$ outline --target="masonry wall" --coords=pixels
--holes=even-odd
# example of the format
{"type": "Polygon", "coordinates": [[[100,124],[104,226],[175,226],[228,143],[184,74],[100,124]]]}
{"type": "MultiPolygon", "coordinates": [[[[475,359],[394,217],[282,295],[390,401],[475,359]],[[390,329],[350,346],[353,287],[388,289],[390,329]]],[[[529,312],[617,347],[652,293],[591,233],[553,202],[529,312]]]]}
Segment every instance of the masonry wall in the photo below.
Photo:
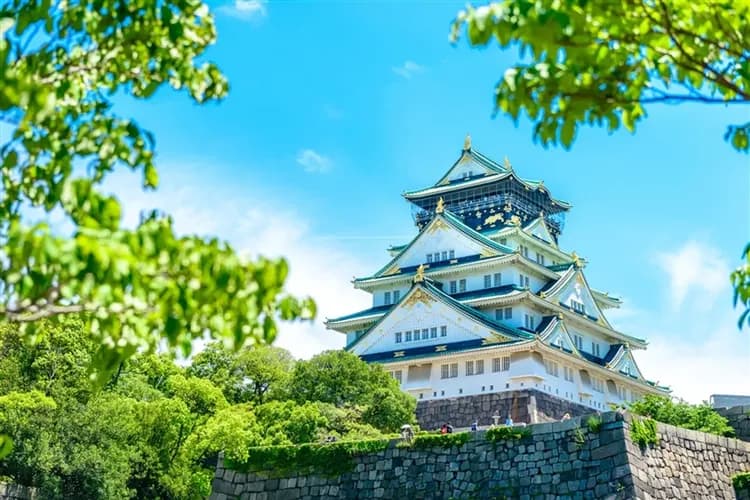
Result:
{"type": "Polygon", "coordinates": [[[34,488],[18,485],[16,484],[0,483],[0,500],[35,500],[38,496],[34,488]]]}
{"type": "Polygon", "coordinates": [[[424,429],[437,429],[446,422],[456,427],[468,427],[476,420],[480,426],[487,426],[493,423],[493,415],[499,415],[502,424],[509,414],[515,423],[540,423],[560,420],[565,413],[575,417],[595,413],[594,409],[557,398],[540,391],[533,390],[513,391],[439,399],[418,401],[416,415],[419,425],[424,429]]]}
{"type": "Polygon", "coordinates": [[[602,426],[597,432],[588,428],[585,417],[529,426],[532,435],[519,441],[510,440],[494,444],[487,441],[484,432],[473,433],[470,441],[459,448],[435,448],[420,450],[396,447],[394,442],[384,451],[353,458],[353,471],[327,478],[324,473],[296,473],[280,476],[271,471],[241,473],[226,468],[222,459],[218,464],[211,498],[215,500],[234,498],[265,500],[301,498],[522,498],[544,497],[629,499],[694,498],[735,498],[730,477],[737,472],[750,470],[750,443],[662,425],[658,425],[659,445],[641,450],[630,438],[630,416],[613,412],[602,414],[602,426]]]}
{"type": "Polygon", "coordinates": [[[746,405],[727,408],[717,408],[716,411],[728,419],[729,423],[736,431],[737,438],[746,441],[750,441],[750,405],[746,405]]]}
{"type": "MultiPolygon", "coordinates": [[[[659,445],[642,450],[629,439],[626,440],[627,455],[635,491],[637,498],[652,499],[693,498],[736,499],[730,477],[738,472],[750,471],[750,443],[695,431],[659,424],[657,432],[659,445]]],[[[626,435],[629,435],[629,417],[625,423],[626,435]]]]}

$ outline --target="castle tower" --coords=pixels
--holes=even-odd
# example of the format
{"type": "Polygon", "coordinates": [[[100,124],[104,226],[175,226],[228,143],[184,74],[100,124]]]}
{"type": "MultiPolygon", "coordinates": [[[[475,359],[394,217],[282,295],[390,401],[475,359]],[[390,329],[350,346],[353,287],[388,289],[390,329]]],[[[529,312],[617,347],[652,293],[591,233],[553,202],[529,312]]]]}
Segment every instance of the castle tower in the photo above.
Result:
{"type": "Polygon", "coordinates": [[[328,328],[347,335],[346,349],[369,362],[381,363],[418,402],[418,416],[423,427],[433,427],[440,421],[450,420],[454,425],[467,425],[476,418],[488,425],[497,414],[531,422],[560,418],[563,413],[579,414],[609,409],[610,405],[631,402],[647,394],[668,394],[668,390],[645,379],[634,360],[633,351],[646,348],[646,341],[615,330],[603,314],[606,309],[620,306],[620,300],[590,287],[584,274],[586,260],[557,246],[570,205],[553,197],[543,182],[519,178],[507,158],[502,165],[474,150],[468,135],[460,157],[433,186],[403,194],[412,205],[418,233],[408,244],[390,247],[391,260],[373,275],[354,279],[354,286],[373,294],[373,304],[369,309],[326,321],[328,328]]]}

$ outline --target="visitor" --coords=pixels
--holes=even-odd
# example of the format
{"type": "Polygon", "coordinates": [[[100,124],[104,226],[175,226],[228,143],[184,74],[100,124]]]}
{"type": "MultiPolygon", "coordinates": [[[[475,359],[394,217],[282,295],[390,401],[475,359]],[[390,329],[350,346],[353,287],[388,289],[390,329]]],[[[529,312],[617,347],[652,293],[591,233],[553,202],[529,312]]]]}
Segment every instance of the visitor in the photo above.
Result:
{"type": "Polygon", "coordinates": [[[561,421],[571,420],[570,419],[571,417],[569,413],[566,413],[562,416],[561,421]]]}
{"type": "Polygon", "coordinates": [[[505,421],[505,425],[511,427],[514,425],[513,422],[513,421],[510,415],[508,415],[505,421]]]}
{"type": "Polygon", "coordinates": [[[414,433],[412,427],[408,424],[404,424],[401,428],[401,436],[402,440],[410,443],[414,437],[414,433]]]}
{"type": "Polygon", "coordinates": [[[478,429],[478,422],[475,420],[471,425],[471,431],[476,432],[478,429]]]}
{"type": "Polygon", "coordinates": [[[447,434],[448,432],[448,428],[447,424],[443,424],[440,430],[441,434],[447,434]]]}
{"type": "Polygon", "coordinates": [[[449,423],[446,424],[446,430],[448,434],[453,433],[453,426],[449,423]]]}

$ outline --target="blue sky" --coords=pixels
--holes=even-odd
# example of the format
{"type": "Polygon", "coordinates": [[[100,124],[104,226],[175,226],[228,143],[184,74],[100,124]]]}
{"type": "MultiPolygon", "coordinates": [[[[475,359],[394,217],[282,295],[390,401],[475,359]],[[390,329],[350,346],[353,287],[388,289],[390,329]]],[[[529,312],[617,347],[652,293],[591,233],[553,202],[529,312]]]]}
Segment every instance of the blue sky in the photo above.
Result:
{"type": "MultiPolygon", "coordinates": [[[[677,394],[696,401],[718,392],[750,392],[750,331],[737,332],[727,275],[750,236],[750,159],[733,151],[721,138],[727,124],[748,121],[750,108],[701,107],[692,105],[653,107],[635,135],[582,128],[572,151],[534,145],[528,121],[516,125],[504,116],[493,117],[493,86],[518,55],[493,48],[478,50],[448,43],[449,24],[463,2],[244,2],[213,3],[220,38],[206,57],[217,63],[230,80],[231,92],[226,100],[198,107],[181,94],[163,91],[147,102],[123,101],[117,106],[156,134],[162,187],[156,194],[140,193],[133,179],[116,176],[115,185],[133,220],[138,208],[158,206],[173,213],[182,231],[220,235],[248,253],[287,254],[292,266],[290,289],[318,298],[323,318],[367,306],[367,297],[349,287],[352,275],[369,274],[384,263],[388,244],[406,242],[415,232],[402,192],[433,184],[459,155],[465,133],[471,133],[475,148],[500,161],[507,155],[521,176],[544,180],[555,196],[573,204],[560,245],[589,259],[587,275],[592,286],[621,295],[627,304],[610,317],[621,330],[650,339],[653,348],[639,357],[645,374],[674,387],[677,394]]],[[[343,339],[318,324],[286,326],[279,341],[300,357],[343,344],[343,339]]]]}

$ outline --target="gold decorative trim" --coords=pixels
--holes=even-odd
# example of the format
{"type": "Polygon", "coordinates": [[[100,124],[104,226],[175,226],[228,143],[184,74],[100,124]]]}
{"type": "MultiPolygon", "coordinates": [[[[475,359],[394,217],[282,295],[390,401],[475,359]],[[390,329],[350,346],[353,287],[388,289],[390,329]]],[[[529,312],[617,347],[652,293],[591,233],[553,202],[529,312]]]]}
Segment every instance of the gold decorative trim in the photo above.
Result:
{"type": "Polygon", "coordinates": [[[435,209],[436,214],[442,214],[444,211],[444,198],[441,196],[438,201],[437,203],[436,210],[435,209]]]}
{"type": "Polygon", "coordinates": [[[416,289],[418,290],[414,291],[404,303],[404,307],[410,307],[418,303],[428,304],[432,302],[432,298],[425,292],[421,289],[416,289]]]}
{"type": "Polygon", "coordinates": [[[394,358],[403,357],[404,357],[405,353],[405,351],[397,351],[395,352],[394,353],[394,358]]]}
{"type": "Polygon", "coordinates": [[[425,266],[422,264],[420,264],[417,269],[414,277],[413,280],[414,283],[420,283],[424,282],[425,277],[424,274],[425,266]]]}
{"type": "Polygon", "coordinates": [[[471,141],[471,137],[468,133],[465,137],[464,142],[464,150],[467,151],[471,150],[472,145],[471,141]]]}
{"type": "MultiPolygon", "coordinates": [[[[485,225],[493,224],[497,222],[503,223],[504,221],[504,217],[502,213],[497,213],[499,214],[489,216],[489,217],[485,219],[484,224],[485,225]]],[[[491,212],[494,212],[494,209],[492,209],[491,212]]]]}
{"type": "Polygon", "coordinates": [[[435,352],[443,352],[447,351],[447,345],[440,345],[435,347],[435,352]]]}

